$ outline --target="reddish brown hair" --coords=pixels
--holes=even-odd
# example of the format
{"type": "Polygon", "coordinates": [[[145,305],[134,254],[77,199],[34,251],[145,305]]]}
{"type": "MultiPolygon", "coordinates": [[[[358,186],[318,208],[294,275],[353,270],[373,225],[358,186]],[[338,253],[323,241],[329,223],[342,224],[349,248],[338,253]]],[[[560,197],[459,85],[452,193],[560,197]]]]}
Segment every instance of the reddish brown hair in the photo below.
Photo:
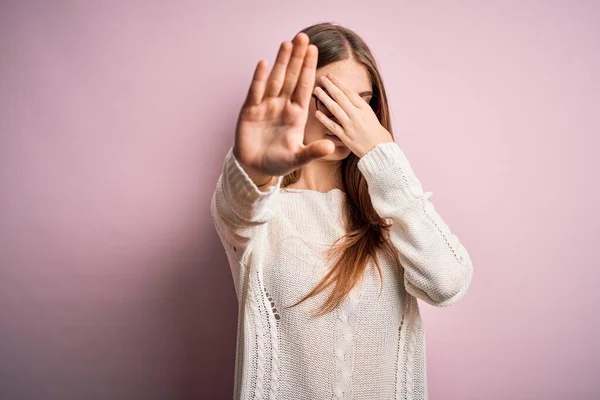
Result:
{"type": "MultiPolygon", "coordinates": [[[[328,253],[335,261],[328,273],[314,289],[297,302],[286,308],[295,306],[335,284],[331,294],[315,315],[322,315],[338,307],[352,289],[361,279],[367,267],[368,260],[372,259],[377,267],[382,283],[383,275],[376,254],[377,249],[382,248],[390,252],[396,261],[396,265],[400,269],[400,262],[395,250],[389,242],[387,235],[390,225],[378,215],[372,205],[368,191],[367,183],[357,166],[359,158],[352,152],[341,164],[343,186],[346,193],[343,212],[347,233],[336,241],[328,253]]],[[[380,122],[393,136],[386,94],[378,68],[372,53],[366,43],[354,32],[347,28],[328,22],[321,22],[301,30],[309,36],[310,43],[318,47],[318,60],[317,69],[334,62],[351,59],[363,65],[366,69],[372,82],[374,101],[379,101],[377,115],[380,122]]],[[[301,169],[284,176],[282,183],[283,187],[297,182],[300,177],[301,169]]]]}

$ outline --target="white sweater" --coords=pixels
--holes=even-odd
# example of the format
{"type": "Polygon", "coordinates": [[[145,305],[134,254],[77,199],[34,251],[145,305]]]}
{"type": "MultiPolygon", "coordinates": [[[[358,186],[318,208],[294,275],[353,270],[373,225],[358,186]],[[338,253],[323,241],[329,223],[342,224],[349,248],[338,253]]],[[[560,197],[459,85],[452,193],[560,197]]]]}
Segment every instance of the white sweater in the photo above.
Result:
{"type": "Polygon", "coordinates": [[[438,307],[453,305],[464,296],[470,285],[473,269],[469,254],[435,210],[429,199],[433,193],[424,191],[397,142],[379,143],[359,160],[358,167],[366,179],[373,206],[380,216],[392,222],[390,241],[397,250],[403,268],[398,272],[389,254],[382,250],[378,255],[383,274],[383,287],[376,268],[371,261],[362,281],[355,287],[339,309],[323,316],[312,318],[309,313],[316,310],[330,294],[332,287],[294,307],[283,309],[301,299],[323,278],[329,265],[322,252],[344,233],[342,226],[342,208],[346,193],[339,189],[322,192],[307,189],[281,188],[282,176],[266,191],[260,191],[242,168],[229,148],[211,202],[211,214],[230,265],[239,305],[234,388],[234,399],[309,400],[334,399],[427,399],[426,337],[416,298],[438,307]]]}

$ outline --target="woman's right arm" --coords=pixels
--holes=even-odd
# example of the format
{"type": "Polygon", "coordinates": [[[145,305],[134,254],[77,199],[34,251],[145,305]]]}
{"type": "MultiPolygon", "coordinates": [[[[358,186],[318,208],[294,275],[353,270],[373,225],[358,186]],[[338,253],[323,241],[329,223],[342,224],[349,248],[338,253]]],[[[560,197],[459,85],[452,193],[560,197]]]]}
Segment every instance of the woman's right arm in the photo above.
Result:
{"type": "Polygon", "coordinates": [[[221,173],[217,181],[216,188],[211,199],[211,214],[213,222],[224,248],[231,267],[236,290],[238,294],[239,271],[238,267],[246,252],[251,246],[251,242],[262,225],[267,223],[275,214],[275,205],[283,176],[274,177],[259,177],[248,173],[236,158],[231,147],[226,154],[221,173]]]}
{"type": "Polygon", "coordinates": [[[324,138],[304,145],[304,134],[312,92],[315,82],[318,51],[317,47],[309,43],[309,36],[301,31],[291,42],[285,41],[281,44],[274,67],[267,78],[267,63],[260,60],[255,70],[249,90],[237,121],[234,144],[227,153],[211,202],[211,212],[214,223],[229,259],[236,290],[239,300],[240,269],[253,247],[254,240],[259,230],[274,217],[283,176],[335,151],[335,146],[332,141],[324,138]]]}

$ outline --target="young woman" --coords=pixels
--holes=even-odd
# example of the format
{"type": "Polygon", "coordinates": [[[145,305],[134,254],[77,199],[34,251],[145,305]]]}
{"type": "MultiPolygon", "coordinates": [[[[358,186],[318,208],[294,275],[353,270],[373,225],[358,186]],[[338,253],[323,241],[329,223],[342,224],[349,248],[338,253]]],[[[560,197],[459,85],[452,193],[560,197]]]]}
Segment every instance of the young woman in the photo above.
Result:
{"type": "Polygon", "coordinates": [[[267,77],[267,61],[259,60],[238,120],[233,145],[227,152],[211,203],[211,213],[231,268],[239,305],[234,394],[235,399],[319,400],[324,399],[427,399],[426,340],[417,299],[438,307],[450,306],[460,300],[469,288],[473,271],[470,255],[434,209],[429,191],[425,193],[402,149],[393,138],[386,93],[374,59],[367,45],[355,32],[334,23],[320,23],[301,30],[292,41],[282,41],[274,66],[267,77]]]}

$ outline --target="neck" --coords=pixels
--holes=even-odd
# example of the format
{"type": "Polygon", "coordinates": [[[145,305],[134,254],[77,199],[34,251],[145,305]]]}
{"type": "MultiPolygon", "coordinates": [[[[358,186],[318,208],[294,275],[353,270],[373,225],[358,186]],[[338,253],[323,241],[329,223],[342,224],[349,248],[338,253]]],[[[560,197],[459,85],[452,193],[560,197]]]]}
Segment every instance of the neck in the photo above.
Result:
{"type": "Polygon", "coordinates": [[[337,188],[343,190],[343,186],[341,176],[341,169],[342,161],[340,160],[333,161],[323,160],[314,160],[303,167],[298,181],[288,186],[289,187],[314,190],[322,192],[326,192],[334,188],[337,188]]]}

